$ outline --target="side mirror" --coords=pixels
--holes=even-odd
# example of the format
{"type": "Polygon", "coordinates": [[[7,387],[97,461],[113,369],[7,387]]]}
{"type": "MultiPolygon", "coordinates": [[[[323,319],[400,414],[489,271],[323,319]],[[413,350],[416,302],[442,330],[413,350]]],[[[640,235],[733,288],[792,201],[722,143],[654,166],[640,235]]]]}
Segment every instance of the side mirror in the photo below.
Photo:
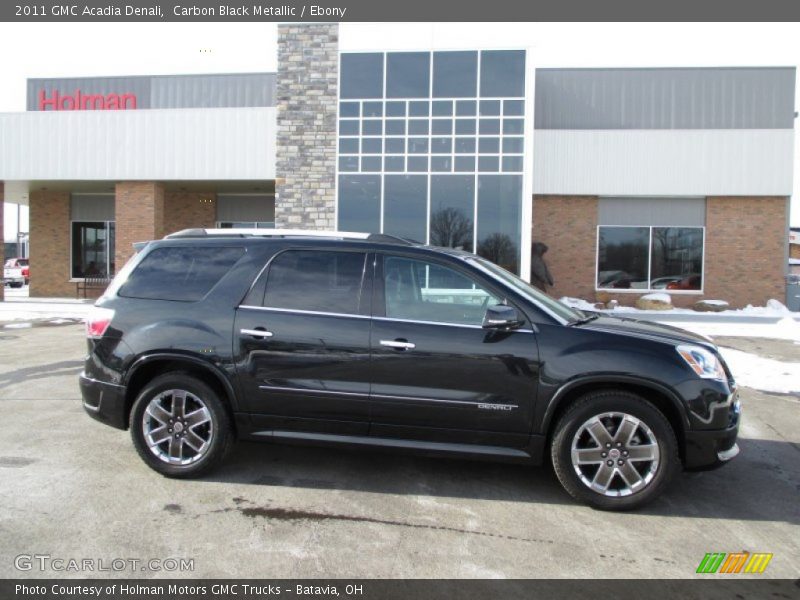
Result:
{"type": "Polygon", "coordinates": [[[518,312],[515,308],[505,305],[495,305],[487,307],[482,326],[486,329],[511,330],[521,326],[523,322],[518,312]]]}

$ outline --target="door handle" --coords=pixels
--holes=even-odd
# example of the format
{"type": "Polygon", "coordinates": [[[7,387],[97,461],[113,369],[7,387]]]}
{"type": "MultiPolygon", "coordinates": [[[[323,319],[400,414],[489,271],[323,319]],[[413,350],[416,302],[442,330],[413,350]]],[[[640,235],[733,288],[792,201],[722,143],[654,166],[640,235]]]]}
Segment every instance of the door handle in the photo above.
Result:
{"type": "Polygon", "coordinates": [[[247,335],[260,338],[265,338],[272,337],[274,333],[261,329],[241,329],[240,332],[243,335],[247,335]]]}
{"type": "Polygon", "coordinates": [[[415,348],[415,344],[407,341],[399,340],[381,340],[380,345],[392,348],[399,350],[407,350],[415,348]]]}

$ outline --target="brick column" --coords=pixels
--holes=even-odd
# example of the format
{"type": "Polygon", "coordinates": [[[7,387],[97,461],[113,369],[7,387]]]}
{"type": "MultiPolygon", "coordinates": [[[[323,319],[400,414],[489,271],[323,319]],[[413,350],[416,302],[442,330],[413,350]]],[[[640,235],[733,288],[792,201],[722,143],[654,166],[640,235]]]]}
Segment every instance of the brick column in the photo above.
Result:
{"type": "Polygon", "coordinates": [[[596,237],[598,218],[598,198],[594,196],[562,196],[538,195],[534,197],[533,208],[532,241],[544,242],[550,248],[544,256],[554,280],[554,287],[547,292],[557,298],[563,296],[581,297],[591,301],[595,296],[596,237]]]}
{"type": "Polygon", "coordinates": [[[164,202],[165,194],[163,184],[155,182],[122,182],[116,184],[115,213],[116,229],[115,252],[115,271],[121,269],[134,252],[132,244],[135,242],[148,241],[161,238],[165,235],[164,226],[164,202]]]}
{"type": "Polygon", "coordinates": [[[338,64],[338,24],[284,24],[278,26],[277,122],[278,127],[277,150],[277,176],[275,214],[276,227],[319,229],[335,229],[335,211],[336,133],[338,94],[337,82],[338,64]]]}
{"type": "Polygon", "coordinates": [[[735,308],[741,308],[748,304],[763,305],[771,298],[786,302],[785,273],[786,240],[787,222],[786,197],[708,197],[706,205],[706,226],[704,284],[704,297],[725,300],[735,308]]]}
{"type": "Polygon", "coordinates": [[[31,277],[29,292],[30,297],[75,297],[75,284],[69,281],[71,277],[70,220],[70,193],[41,190],[29,192],[29,232],[31,277]]]}
{"type": "Polygon", "coordinates": [[[184,229],[195,228],[214,228],[216,221],[216,192],[188,192],[176,191],[165,193],[164,210],[164,226],[165,234],[173,233],[184,229]]]}

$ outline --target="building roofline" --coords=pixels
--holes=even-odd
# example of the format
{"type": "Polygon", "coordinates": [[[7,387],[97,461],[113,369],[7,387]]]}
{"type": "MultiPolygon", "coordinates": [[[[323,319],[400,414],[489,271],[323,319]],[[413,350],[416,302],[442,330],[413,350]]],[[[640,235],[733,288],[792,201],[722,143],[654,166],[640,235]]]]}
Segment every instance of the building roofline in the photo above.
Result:
{"type": "Polygon", "coordinates": [[[96,75],[74,76],[29,77],[25,81],[43,81],[56,79],[61,80],[94,79],[106,79],[155,78],[194,77],[215,77],[238,76],[244,76],[277,75],[277,71],[265,71],[263,72],[240,72],[218,73],[192,73],[162,74],[150,75],[146,74],[140,75],[133,74],[129,75],[96,75]]]}

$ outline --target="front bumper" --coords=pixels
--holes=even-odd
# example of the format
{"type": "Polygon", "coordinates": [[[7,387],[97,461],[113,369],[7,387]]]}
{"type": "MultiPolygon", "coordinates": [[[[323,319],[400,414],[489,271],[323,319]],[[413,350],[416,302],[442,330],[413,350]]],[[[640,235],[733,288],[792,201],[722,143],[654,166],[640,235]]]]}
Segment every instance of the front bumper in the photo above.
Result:
{"type": "Polygon", "coordinates": [[[739,422],[724,430],[696,431],[686,431],[685,461],[685,468],[689,470],[705,470],[714,469],[724,465],[739,454],[739,448],[736,442],[738,434],[739,422]]]}
{"type": "Polygon", "coordinates": [[[86,376],[85,373],[80,373],[79,380],[84,410],[92,417],[104,423],[120,429],[127,429],[127,418],[125,400],[125,387],[97,380],[86,376]]]}

